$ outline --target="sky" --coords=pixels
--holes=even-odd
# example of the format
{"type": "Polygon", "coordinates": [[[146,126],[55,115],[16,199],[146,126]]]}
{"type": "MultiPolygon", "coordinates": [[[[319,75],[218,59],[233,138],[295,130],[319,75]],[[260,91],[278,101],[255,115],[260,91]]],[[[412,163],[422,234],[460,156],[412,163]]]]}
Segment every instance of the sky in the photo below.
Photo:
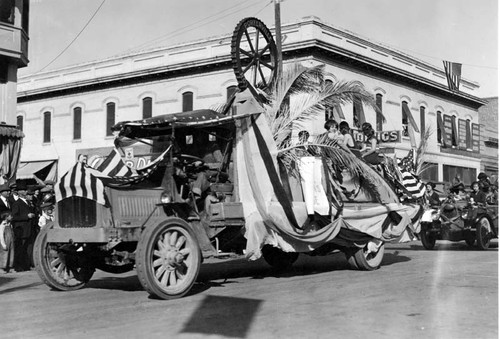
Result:
{"type": "MultiPolygon", "coordinates": [[[[137,51],[202,39],[208,37],[232,33],[237,23],[245,17],[257,17],[269,27],[273,27],[275,23],[273,0],[48,0],[30,0],[29,65],[19,70],[19,76],[27,75],[91,61],[100,60],[137,51]]],[[[462,77],[478,83],[481,87],[476,92],[479,97],[498,96],[498,0],[281,0],[281,23],[295,22],[304,17],[312,15],[336,27],[350,31],[360,36],[398,50],[440,68],[444,59],[462,64],[462,77]]]]}

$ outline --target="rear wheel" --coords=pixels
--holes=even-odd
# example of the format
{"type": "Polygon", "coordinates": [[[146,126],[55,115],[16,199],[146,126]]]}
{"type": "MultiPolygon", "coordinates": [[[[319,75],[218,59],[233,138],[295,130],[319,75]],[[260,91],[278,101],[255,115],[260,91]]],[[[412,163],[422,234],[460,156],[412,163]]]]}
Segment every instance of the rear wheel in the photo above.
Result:
{"type": "Polygon", "coordinates": [[[266,262],[271,266],[276,269],[280,270],[284,270],[290,268],[294,262],[298,259],[299,253],[295,252],[285,252],[278,248],[270,245],[264,245],[262,249],[262,254],[266,262]]]}
{"type": "Polygon", "coordinates": [[[201,252],[195,236],[189,225],[184,220],[177,218],[169,218],[169,219],[157,225],[148,228],[144,231],[138,244],[136,261],[138,277],[143,287],[150,295],[163,299],[172,299],[184,296],[191,288],[195,282],[199,272],[201,264],[201,252]]]}
{"type": "Polygon", "coordinates": [[[385,244],[381,244],[376,250],[371,250],[367,243],[365,247],[352,250],[346,254],[347,259],[350,266],[354,269],[369,271],[375,270],[379,268],[383,259],[385,251],[385,244]]]}
{"type": "Polygon", "coordinates": [[[95,270],[93,267],[84,267],[78,266],[78,261],[75,257],[71,259],[64,249],[76,252],[78,248],[75,245],[50,243],[47,242],[47,235],[54,226],[47,224],[40,232],[37,237],[34,246],[34,260],[35,268],[42,281],[49,286],[57,290],[66,291],[76,290],[82,288],[91,278],[95,270]]]}
{"type": "Polygon", "coordinates": [[[429,231],[427,226],[426,225],[422,225],[422,229],[420,233],[420,237],[422,244],[423,245],[425,249],[430,250],[434,249],[436,242],[436,235],[429,231]]]}
{"type": "Polygon", "coordinates": [[[477,245],[480,249],[485,250],[489,248],[490,241],[492,237],[492,231],[491,226],[489,220],[485,217],[481,217],[479,221],[476,224],[476,233],[477,245]]]}

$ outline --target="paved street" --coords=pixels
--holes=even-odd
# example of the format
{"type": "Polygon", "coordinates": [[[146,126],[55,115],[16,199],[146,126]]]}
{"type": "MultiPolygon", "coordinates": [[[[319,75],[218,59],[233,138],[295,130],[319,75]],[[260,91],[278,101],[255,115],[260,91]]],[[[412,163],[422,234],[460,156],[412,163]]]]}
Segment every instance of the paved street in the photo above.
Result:
{"type": "Polygon", "coordinates": [[[248,262],[242,259],[230,260],[210,260],[204,264],[197,283],[189,295],[181,299],[165,301],[151,299],[143,290],[134,272],[118,275],[97,272],[86,288],[75,292],[56,292],[41,283],[35,271],[0,275],[1,338],[272,338],[498,338],[498,249],[496,241],[488,251],[469,250],[465,243],[440,242],[436,251],[425,251],[419,241],[405,244],[387,245],[382,268],[376,271],[366,272],[350,270],[342,253],[321,257],[301,256],[289,273],[276,275],[263,260],[248,262]]]}

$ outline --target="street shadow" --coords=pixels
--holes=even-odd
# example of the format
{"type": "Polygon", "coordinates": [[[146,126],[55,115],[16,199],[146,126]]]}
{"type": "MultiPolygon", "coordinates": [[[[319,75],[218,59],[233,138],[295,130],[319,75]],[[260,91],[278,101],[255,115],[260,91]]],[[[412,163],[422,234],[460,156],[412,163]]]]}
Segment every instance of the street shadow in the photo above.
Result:
{"type": "MultiPolygon", "coordinates": [[[[6,294],[23,290],[34,287],[39,286],[45,284],[42,282],[36,282],[38,283],[34,283],[18,286],[14,287],[3,290],[0,290],[0,295],[6,294]]],[[[1,280],[0,283],[1,285],[1,280]]]]}
{"type": "Polygon", "coordinates": [[[96,279],[92,279],[86,284],[86,288],[102,289],[109,290],[119,290],[129,292],[134,292],[144,290],[138,279],[137,274],[132,276],[122,277],[113,276],[96,279]]]}
{"type": "Polygon", "coordinates": [[[381,265],[382,266],[389,266],[394,264],[403,262],[407,262],[411,260],[409,257],[402,255],[399,254],[401,253],[397,250],[393,252],[395,253],[389,253],[385,252],[381,265]]]}
{"type": "Polygon", "coordinates": [[[258,299],[253,299],[233,297],[214,296],[208,295],[203,300],[185,324],[180,333],[184,333],[221,336],[232,338],[245,338],[256,315],[263,301],[258,299]],[[231,319],[238,319],[238,321],[231,321],[231,319]],[[230,321],[230,326],[227,322],[230,321]]]}
{"type": "MultiPolygon", "coordinates": [[[[483,250],[477,247],[476,245],[472,246],[466,245],[465,241],[453,242],[443,241],[437,240],[435,246],[433,250],[460,251],[473,251],[486,252],[484,251],[498,252],[498,242],[490,243],[488,250],[483,250]]],[[[432,251],[432,250],[428,250],[424,248],[422,244],[420,243],[411,244],[403,250],[418,251],[432,251]]],[[[401,250],[401,248],[394,248],[394,250],[401,250]]],[[[386,250],[391,248],[386,248],[386,250]]]]}

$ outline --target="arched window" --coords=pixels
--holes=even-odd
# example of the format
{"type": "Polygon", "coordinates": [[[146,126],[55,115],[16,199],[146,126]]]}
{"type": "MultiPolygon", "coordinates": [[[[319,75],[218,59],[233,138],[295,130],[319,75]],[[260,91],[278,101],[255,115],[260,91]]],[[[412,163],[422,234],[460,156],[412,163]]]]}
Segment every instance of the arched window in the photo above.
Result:
{"type": "Polygon", "coordinates": [[[24,117],[22,115],[18,115],[17,118],[16,124],[18,128],[22,131],[23,131],[23,129],[24,117]]]}
{"type": "Polygon", "coordinates": [[[193,110],[193,92],[186,92],[182,94],[182,111],[184,112],[193,110]]]}
{"type": "Polygon", "coordinates": [[[152,98],[150,97],[146,97],[142,99],[142,118],[145,119],[152,117],[152,98]]]}
{"type": "Polygon", "coordinates": [[[376,113],[376,130],[378,131],[382,131],[383,127],[383,114],[382,101],[383,97],[382,94],[378,94],[380,93],[376,94],[376,106],[378,109],[378,111],[376,113]]]}
{"type": "Polygon", "coordinates": [[[439,144],[443,144],[442,143],[443,123],[441,111],[437,111],[437,141],[439,144]]]}
{"type": "Polygon", "coordinates": [[[73,110],[73,140],[80,140],[81,138],[82,118],[82,111],[81,107],[75,107],[73,110]]]}
{"type": "Polygon", "coordinates": [[[114,126],[115,122],[115,107],[116,107],[115,103],[111,102],[106,104],[106,136],[112,136],[112,132],[111,127],[114,126]]]}
{"type": "Polygon", "coordinates": [[[51,139],[51,113],[47,111],[43,113],[43,142],[46,143],[50,143],[51,139]]]}
{"type": "Polygon", "coordinates": [[[403,101],[402,104],[402,124],[403,136],[407,137],[409,136],[408,127],[408,121],[407,112],[409,112],[408,103],[405,101],[403,101]]]}
{"type": "Polygon", "coordinates": [[[237,86],[233,85],[226,88],[226,101],[230,101],[229,100],[233,95],[233,94],[237,92],[238,90],[237,86]]]}
{"type": "Polygon", "coordinates": [[[420,126],[421,134],[422,138],[425,134],[425,132],[426,124],[425,126],[426,120],[426,111],[424,106],[420,106],[420,126]]]}

